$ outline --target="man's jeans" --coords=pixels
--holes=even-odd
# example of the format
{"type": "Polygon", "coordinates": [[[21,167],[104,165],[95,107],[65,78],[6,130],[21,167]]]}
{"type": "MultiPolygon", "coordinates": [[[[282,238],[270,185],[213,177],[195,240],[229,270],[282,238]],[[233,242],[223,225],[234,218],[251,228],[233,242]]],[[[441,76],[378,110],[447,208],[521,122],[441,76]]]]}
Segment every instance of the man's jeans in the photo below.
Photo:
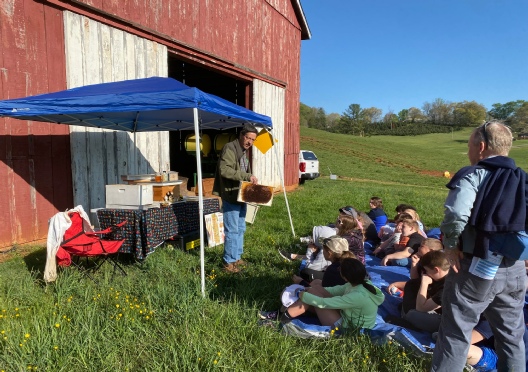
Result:
{"type": "Polygon", "coordinates": [[[480,314],[483,313],[490,324],[495,337],[495,349],[498,355],[497,370],[502,371],[525,371],[525,351],[523,337],[525,330],[523,309],[526,287],[526,273],[524,261],[517,261],[504,258],[493,280],[486,280],[469,273],[470,259],[465,257],[461,262],[461,269],[458,274],[451,271],[446,278],[442,300],[442,319],[434,352],[431,370],[453,372],[463,370],[470,344],[471,331],[479,321],[480,314]]]}
{"type": "Polygon", "coordinates": [[[247,208],[246,203],[238,204],[230,203],[223,199],[222,200],[222,205],[224,228],[225,238],[223,260],[227,263],[233,263],[239,260],[243,252],[244,234],[246,230],[246,225],[245,220],[247,208]]]}

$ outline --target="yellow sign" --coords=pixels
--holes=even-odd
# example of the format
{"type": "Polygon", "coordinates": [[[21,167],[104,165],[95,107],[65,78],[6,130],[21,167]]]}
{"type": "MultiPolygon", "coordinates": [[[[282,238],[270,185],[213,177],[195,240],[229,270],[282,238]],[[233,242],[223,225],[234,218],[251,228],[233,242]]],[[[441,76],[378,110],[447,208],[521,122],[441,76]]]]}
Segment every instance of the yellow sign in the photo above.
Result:
{"type": "Polygon", "coordinates": [[[260,150],[264,155],[273,145],[273,140],[271,135],[266,129],[262,129],[259,133],[256,139],[253,144],[253,146],[260,150]]]}

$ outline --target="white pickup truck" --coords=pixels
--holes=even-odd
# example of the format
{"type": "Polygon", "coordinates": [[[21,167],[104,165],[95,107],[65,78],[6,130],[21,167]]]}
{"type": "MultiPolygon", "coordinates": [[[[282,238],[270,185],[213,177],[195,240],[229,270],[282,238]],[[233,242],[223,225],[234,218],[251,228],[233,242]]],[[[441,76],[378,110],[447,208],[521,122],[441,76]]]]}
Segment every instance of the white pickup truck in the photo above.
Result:
{"type": "Polygon", "coordinates": [[[311,180],[316,178],[320,176],[319,169],[319,161],[315,154],[311,151],[305,150],[300,150],[299,157],[299,184],[303,184],[307,179],[311,180]]]}

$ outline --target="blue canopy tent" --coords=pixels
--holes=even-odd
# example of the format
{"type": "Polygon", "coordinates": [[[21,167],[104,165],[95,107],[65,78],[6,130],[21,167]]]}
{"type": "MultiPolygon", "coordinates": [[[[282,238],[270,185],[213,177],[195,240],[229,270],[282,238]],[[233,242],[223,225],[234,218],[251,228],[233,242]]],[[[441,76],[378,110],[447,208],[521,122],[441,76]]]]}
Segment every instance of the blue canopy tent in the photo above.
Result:
{"type": "Polygon", "coordinates": [[[200,253],[201,263],[202,294],[205,295],[203,215],[203,198],[199,135],[201,129],[225,129],[240,126],[248,122],[270,129],[272,125],[271,118],[254,112],[218,97],[188,86],[172,78],[152,77],[148,78],[84,86],[63,91],[15,99],[0,101],[0,117],[10,117],[20,119],[131,132],[195,130],[198,188],[199,194],[200,237],[201,245],[200,253]]]}

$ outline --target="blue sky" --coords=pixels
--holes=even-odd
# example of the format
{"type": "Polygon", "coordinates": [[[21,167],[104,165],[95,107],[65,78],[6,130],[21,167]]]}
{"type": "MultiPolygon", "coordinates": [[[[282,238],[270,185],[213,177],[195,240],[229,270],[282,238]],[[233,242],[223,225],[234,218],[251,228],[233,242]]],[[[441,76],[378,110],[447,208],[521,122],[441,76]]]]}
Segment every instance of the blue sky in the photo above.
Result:
{"type": "Polygon", "coordinates": [[[397,114],[401,109],[413,107],[422,108],[423,103],[440,98],[450,102],[475,101],[482,104],[489,110],[493,103],[503,103],[520,99],[528,100],[528,0],[302,0],[301,2],[313,38],[301,42],[301,102],[310,106],[323,107],[327,114],[334,112],[342,114],[351,103],[358,103],[363,108],[374,106],[383,110],[384,114],[391,110],[397,114]]]}

